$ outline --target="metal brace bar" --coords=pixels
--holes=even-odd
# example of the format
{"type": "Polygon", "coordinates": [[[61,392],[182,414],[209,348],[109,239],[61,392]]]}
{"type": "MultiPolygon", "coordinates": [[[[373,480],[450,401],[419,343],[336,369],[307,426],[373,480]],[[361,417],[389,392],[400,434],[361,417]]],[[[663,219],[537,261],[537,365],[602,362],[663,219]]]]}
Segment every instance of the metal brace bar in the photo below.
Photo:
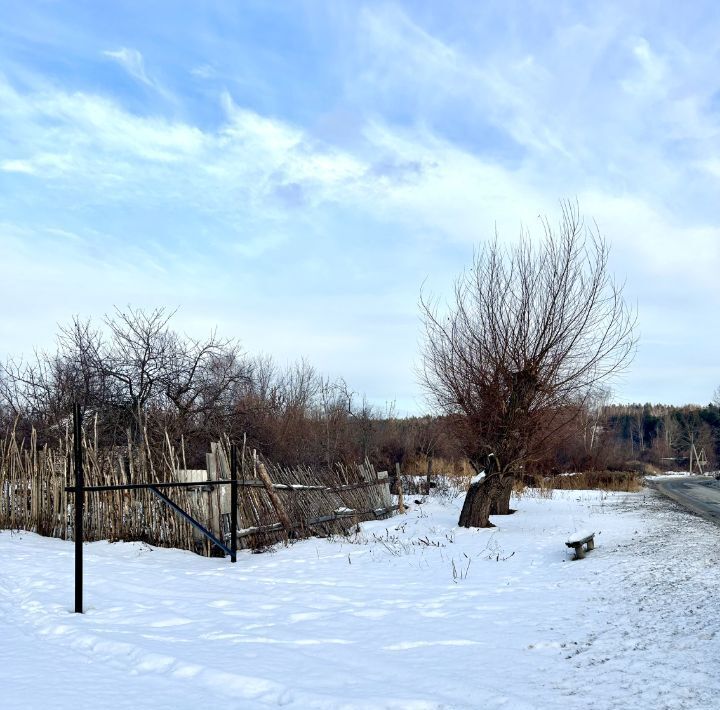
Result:
{"type": "Polygon", "coordinates": [[[150,485],[149,490],[162,500],[176,512],[219,548],[226,554],[232,556],[232,550],[223,543],[201,524],[158,489],[154,486],[150,485]]]}

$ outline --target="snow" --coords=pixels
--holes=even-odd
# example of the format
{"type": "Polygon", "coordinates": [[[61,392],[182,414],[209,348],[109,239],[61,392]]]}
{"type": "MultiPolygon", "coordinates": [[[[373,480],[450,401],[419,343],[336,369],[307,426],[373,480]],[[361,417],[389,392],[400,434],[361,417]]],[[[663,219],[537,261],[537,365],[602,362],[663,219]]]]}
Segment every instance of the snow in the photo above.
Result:
{"type": "Polygon", "coordinates": [[[570,544],[576,543],[584,540],[589,537],[591,537],[595,534],[594,530],[586,529],[588,530],[580,530],[575,532],[570,536],[568,538],[566,542],[570,544]]]}
{"type": "Polygon", "coordinates": [[[653,480],[660,480],[668,478],[679,478],[677,477],[686,478],[711,478],[716,476],[720,472],[716,471],[707,471],[701,474],[697,473],[690,473],[687,471],[668,471],[658,474],[646,475],[645,478],[653,480]]]}
{"type": "Polygon", "coordinates": [[[240,552],[237,563],[133,543],[85,545],[86,615],[72,615],[73,543],[22,533],[0,532],[0,707],[15,710],[89,708],[225,708],[430,709],[619,708],[711,708],[720,706],[718,590],[720,586],[719,530],[651,491],[630,494],[556,490],[552,498],[527,496],[513,503],[519,512],[496,520],[499,528],[479,530],[455,527],[462,499],[435,497],[392,519],[366,523],[350,538],[304,540],[262,555],[240,552]],[[596,549],[575,562],[564,540],[583,529],[596,530],[596,549]]]}
{"type": "Polygon", "coordinates": [[[471,485],[479,482],[483,480],[486,476],[486,472],[482,471],[471,478],[470,483],[471,485]]]}
{"type": "Polygon", "coordinates": [[[691,475],[688,471],[667,471],[659,474],[649,475],[644,476],[647,478],[654,479],[652,480],[658,479],[678,477],[687,477],[691,475]]]}

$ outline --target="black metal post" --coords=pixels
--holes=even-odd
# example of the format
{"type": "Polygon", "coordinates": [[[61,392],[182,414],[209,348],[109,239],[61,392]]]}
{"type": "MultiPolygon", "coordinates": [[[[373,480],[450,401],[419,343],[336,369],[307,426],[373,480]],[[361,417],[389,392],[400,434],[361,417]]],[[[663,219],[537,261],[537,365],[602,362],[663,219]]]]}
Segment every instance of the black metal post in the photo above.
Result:
{"type": "Polygon", "coordinates": [[[238,495],[237,445],[232,444],[230,453],[231,463],[231,507],[230,524],[231,546],[231,562],[235,564],[237,557],[237,517],[238,495]]]}
{"type": "Polygon", "coordinates": [[[82,417],[80,405],[75,402],[73,411],[74,429],[74,459],[75,481],[75,522],[74,527],[75,549],[75,613],[83,613],[83,523],[84,501],[84,483],[82,459],[82,417]]]}

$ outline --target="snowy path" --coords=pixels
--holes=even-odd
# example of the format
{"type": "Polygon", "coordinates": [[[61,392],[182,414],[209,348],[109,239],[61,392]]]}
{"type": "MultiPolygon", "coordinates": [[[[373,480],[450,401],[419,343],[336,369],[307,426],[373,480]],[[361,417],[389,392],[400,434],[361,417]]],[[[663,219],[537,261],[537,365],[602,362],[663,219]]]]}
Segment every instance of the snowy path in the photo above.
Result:
{"type": "Polygon", "coordinates": [[[86,548],[86,615],[72,615],[72,543],[0,531],[0,709],[18,710],[41,708],[271,708],[405,708],[417,710],[487,708],[712,708],[720,706],[719,528],[682,511],[655,493],[605,495],[568,491],[547,499],[522,498],[517,514],[503,519],[496,530],[457,530],[458,501],[417,506],[406,516],[368,524],[353,540],[308,540],[264,555],[240,554],[238,564],[134,544],[93,543],[86,548]],[[582,561],[572,562],[564,541],[574,530],[595,529],[597,548],[582,561]]]}
{"type": "MultiPolygon", "coordinates": [[[[609,578],[593,583],[589,602],[598,610],[598,618],[586,619],[582,625],[584,636],[570,656],[577,670],[593,678],[588,686],[598,682],[598,698],[587,698],[586,706],[592,708],[678,708],[707,709],[720,707],[720,576],[719,529],[651,492],[642,505],[644,524],[633,537],[633,543],[629,548],[617,547],[609,551],[617,557],[617,563],[596,574],[609,578]]],[[[564,688],[566,693],[582,692],[582,685],[577,691],[569,681],[564,688]]]]}

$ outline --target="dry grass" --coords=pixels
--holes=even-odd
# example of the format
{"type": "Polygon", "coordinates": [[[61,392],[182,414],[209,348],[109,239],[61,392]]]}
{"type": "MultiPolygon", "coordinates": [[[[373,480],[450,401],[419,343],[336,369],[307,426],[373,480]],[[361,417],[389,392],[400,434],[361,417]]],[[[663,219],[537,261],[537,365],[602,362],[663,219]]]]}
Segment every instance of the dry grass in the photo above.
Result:
{"type": "MultiPolygon", "coordinates": [[[[468,460],[460,458],[454,459],[448,459],[440,457],[434,457],[432,469],[434,478],[440,475],[452,477],[472,477],[474,472],[468,460]]],[[[403,475],[414,476],[425,476],[427,473],[427,459],[423,457],[419,457],[405,462],[402,467],[402,471],[403,475]]]]}
{"type": "Polygon", "coordinates": [[[588,471],[584,472],[544,477],[537,476],[531,486],[522,481],[517,481],[515,489],[516,493],[520,495],[528,488],[536,489],[539,495],[551,498],[553,490],[599,490],[611,492],[636,492],[642,489],[642,475],[633,471],[588,471]]]}
{"type": "MultiPolygon", "coordinates": [[[[550,498],[553,490],[596,490],[626,492],[637,492],[643,487],[643,471],[638,470],[620,471],[603,470],[561,474],[552,476],[529,476],[523,481],[516,481],[515,492],[520,495],[528,488],[537,489],[535,494],[550,498]]],[[[433,463],[433,473],[431,477],[438,489],[448,489],[460,492],[466,491],[475,472],[466,459],[452,459],[434,458],[433,463]]],[[[404,488],[407,493],[420,494],[425,492],[424,482],[427,471],[427,459],[419,458],[405,464],[403,468],[404,488]]]]}
{"type": "MultiPolygon", "coordinates": [[[[525,482],[518,481],[515,488],[519,492],[528,486],[545,490],[561,489],[568,490],[597,490],[631,492],[639,491],[642,487],[643,474],[655,472],[638,468],[637,470],[619,471],[588,471],[576,473],[568,473],[551,476],[538,476],[527,477],[525,482]]],[[[467,490],[470,480],[476,474],[467,459],[446,459],[438,457],[433,459],[433,471],[431,478],[440,487],[447,486],[459,490],[467,490]]],[[[424,493],[423,481],[427,473],[427,459],[420,457],[404,464],[402,470],[406,492],[415,493],[424,493]]]]}

